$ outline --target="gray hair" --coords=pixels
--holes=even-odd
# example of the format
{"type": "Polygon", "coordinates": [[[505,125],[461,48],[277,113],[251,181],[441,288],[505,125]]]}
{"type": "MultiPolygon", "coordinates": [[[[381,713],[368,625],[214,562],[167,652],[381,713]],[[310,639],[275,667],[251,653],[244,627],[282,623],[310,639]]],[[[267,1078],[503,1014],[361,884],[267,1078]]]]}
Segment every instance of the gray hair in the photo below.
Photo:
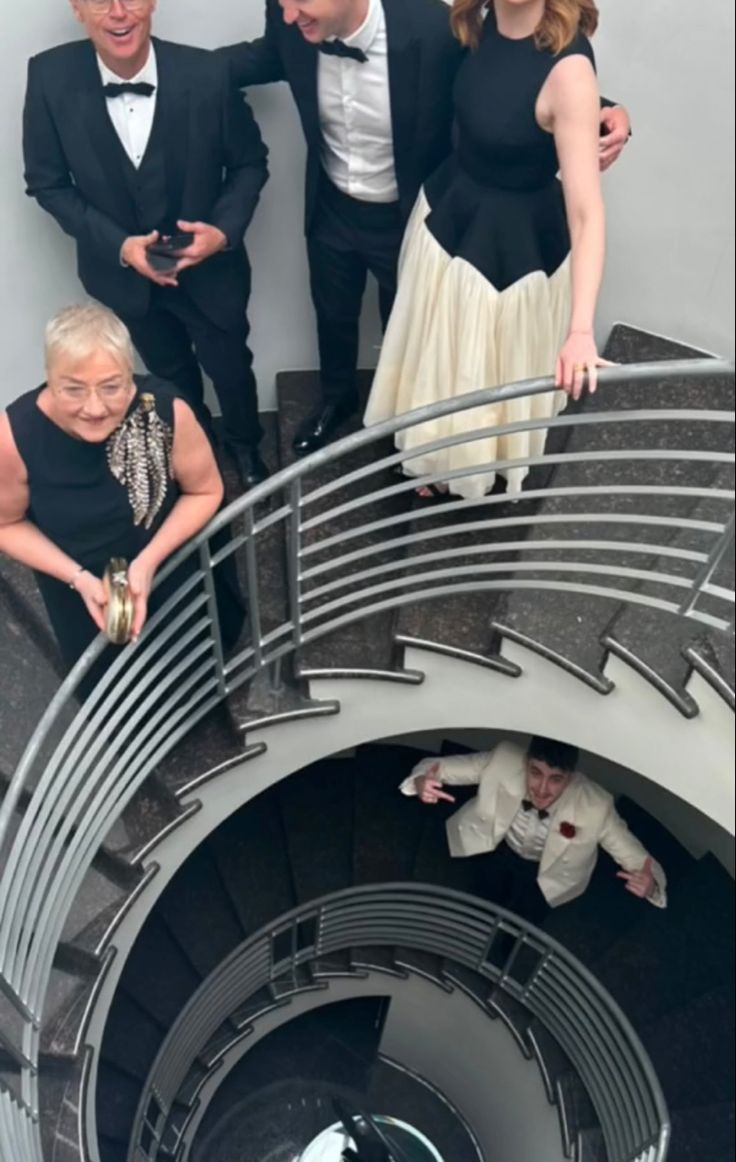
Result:
{"type": "Polygon", "coordinates": [[[109,309],[99,304],[71,305],[57,312],[47,324],[45,332],[45,360],[47,370],[56,356],[63,354],[76,358],[82,358],[102,349],[114,356],[128,369],[132,371],[134,364],[134,351],[129,331],[123,322],[109,309]]]}

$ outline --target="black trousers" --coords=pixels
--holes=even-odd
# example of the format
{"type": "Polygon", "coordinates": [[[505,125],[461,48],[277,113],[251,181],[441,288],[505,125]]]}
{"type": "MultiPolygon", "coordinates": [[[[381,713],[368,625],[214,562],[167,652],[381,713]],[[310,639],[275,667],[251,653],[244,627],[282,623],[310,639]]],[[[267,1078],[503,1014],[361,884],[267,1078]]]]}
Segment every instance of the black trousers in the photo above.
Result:
{"type": "Polygon", "coordinates": [[[539,862],[524,859],[516,854],[504,840],[495,851],[474,858],[477,874],[477,893],[524,918],[539,927],[551,910],[538,885],[539,862]]]}
{"type": "Polygon", "coordinates": [[[316,313],[321,377],[324,402],[352,410],[358,403],[355,384],[359,346],[359,321],[368,272],[372,273],[378,282],[381,320],[385,329],[396,293],[398,262],[404,227],[398,203],[373,203],[356,200],[338,190],[323,173],[314,222],[307,241],[311,292],[316,313]]]}
{"type": "Polygon", "coordinates": [[[252,367],[253,357],[248,345],[249,325],[244,312],[241,324],[231,330],[220,329],[205,316],[182,288],[154,287],[151,308],[143,318],[125,318],[135,346],[150,372],[174,384],[192,408],[207,432],[211,435],[211,418],[204,402],[203,369],[211,379],[221,408],[225,440],[232,445],[257,445],[263,435],[259,422],[256,382],[252,367]]]}

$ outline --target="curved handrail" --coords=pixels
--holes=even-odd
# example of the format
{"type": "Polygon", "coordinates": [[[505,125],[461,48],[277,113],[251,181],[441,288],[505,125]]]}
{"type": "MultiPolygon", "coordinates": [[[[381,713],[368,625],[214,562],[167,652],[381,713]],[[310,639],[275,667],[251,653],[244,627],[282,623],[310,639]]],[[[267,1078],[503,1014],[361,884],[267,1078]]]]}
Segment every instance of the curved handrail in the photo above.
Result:
{"type": "MultiPolygon", "coordinates": [[[[380,441],[429,421],[496,403],[552,391],[552,380],[545,378],[497,389],[486,389],[428,406],[354,434],[290,466],[231,504],[161,569],[158,583],[184,561],[196,557],[197,568],[149,621],[139,640],[119,655],[63,728],[81,685],[106,645],[101,636],[90,645],[50,704],[18,766],[0,810],[0,928],[0,1012],[10,1009],[17,1028],[1,1031],[3,1048],[15,1060],[18,1082],[11,1093],[7,1075],[0,1077],[0,1129],[11,1150],[10,1162],[42,1162],[37,1125],[40,1026],[55,952],[70,908],[97,849],[141,784],[191,727],[235,689],[306,643],[370,615],[451,593],[533,589],[598,595],[650,607],[722,629],[730,624],[733,593],[717,582],[717,567],[733,538],[733,492],[713,478],[734,459],[731,452],[690,448],[691,430],[699,425],[710,431],[734,424],[732,412],[686,408],[626,408],[459,430],[406,452],[381,453],[380,441]],[[596,466],[596,482],[552,484],[521,494],[520,502],[553,499],[563,512],[535,514],[535,540],[523,540],[526,512],[504,517],[504,532],[515,526],[523,532],[515,544],[516,562],[482,561],[476,566],[435,568],[437,553],[404,556],[404,585],[389,572],[376,584],[376,553],[408,552],[449,535],[447,525],[422,537],[393,535],[402,526],[427,517],[400,504],[432,476],[397,480],[395,466],[429,450],[542,428],[568,430],[616,424],[619,433],[653,429],[652,446],[520,457],[500,462],[505,467],[596,466]],[[226,555],[238,552],[243,560],[250,613],[250,640],[229,657],[224,656],[212,571],[226,555]],[[261,543],[282,525],[287,544],[285,606],[274,624],[262,599],[261,543]],[[583,535],[593,515],[614,523],[618,512],[626,516],[626,541],[583,535]],[[703,542],[685,548],[652,536],[654,530],[674,530],[686,524],[703,542]],[[346,544],[351,549],[329,567],[331,589],[313,587],[321,557],[346,544]],[[672,563],[655,571],[632,567],[630,557],[644,553],[672,563]],[[350,457],[378,445],[379,455],[356,469],[350,457]],[[32,793],[16,834],[10,835],[16,810],[27,791],[32,793]],[[634,480],[606,479],[606,471],[623,465],[634,480]],[[314,472],[336,466],[334,478],[313,484],[314,472]],[[693,515],[692,507],[707,501],[713,510],[705,520],[693,515]],[[214,547],[213,537],[229,529],[226,546],[214,547]],[[679,464],[678,484],[670,484],[669,465],[679,464]],[[662,447],[682,431],[682,446],[662,447]],[[344,579],[334,577],[335,567],[347,569],[344,579]]],[[[619,382],[704,378],[733,374],[733,364],[707,358],[616,368],[601,373],[601,393],[619,382]]],[[[507,498],[491,495],[472,501],[448,501],[443,515],[477,510],[476,528],[494,529],[494,512],[507,498]]],[[[478,465],[448,475],[473,475],[478,465]]]]}
{"type": "Polygon", "coordinates": [[[610,1162],[634,1162],[648,1151],[649,1162],[664,1162],[669,1141],[670,1122],[665,1100],[650,1059],[625,1015],[596,978],[559,943],[510,911],[452,890],[424,884],[384,884],[343,890],[298,907],[247,939],[199,986],[168,1033],[151,1068],[138,1105],[128,1162],[159,1162],[162,1150],[180,1149],[183,1139],[171,1142],[169,1116],[178,1106],[186,1076],[218,1030],[260,990],[278,984],[283,995],[300,990],[298,971],[320,959],[359,947],[395,945],[436,955],[449,966],[460,964],[509,994],[545,1026],[570,1059],[590,1097],[600,1123],[610,1162]]]}

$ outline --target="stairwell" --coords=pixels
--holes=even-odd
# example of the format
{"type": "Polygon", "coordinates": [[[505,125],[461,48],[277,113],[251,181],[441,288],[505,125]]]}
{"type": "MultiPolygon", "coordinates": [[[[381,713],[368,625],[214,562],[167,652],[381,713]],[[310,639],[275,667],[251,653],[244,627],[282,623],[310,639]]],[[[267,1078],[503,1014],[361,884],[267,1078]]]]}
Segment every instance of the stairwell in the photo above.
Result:
{"type": "MultiPolygon", "coordinates": [[[[309,723],[322,733],[324,754],[355,677],[391,680],[402,693],[423,682],[416,642],[485,668],[511,687],[520,657],[531,651],[605,700],[612,687],[612,660],[618,659],[668,702],[679,721],[707,727],[733,697],[733,635],[668,618],[664,634],[656,615],[623,599],[501,589],[406,604],[306,641],[297,656],[235,691],[166,756],[135,794],[102,845],[72,902],[54,965],[41,1034],[42,1128],[47,1156],[57,1162],[78,1162],[82,1125],[78,1102],[98,1085],[97,1118],[104,1158],[119,1162],[145,1074],[181,1007],[215,965],[244,938],[298,904],[359,884],[412,881],[469,891],[468,870],[447,856],[441,812],[430,817],[395,793],[412,755],[406,748],[359,746],[353,757],[324,759],[259,794],[270,777],[256,763],[271,745],[263,737],[283,723],[309,723]],[[234,779],[244,780],[241,800],[252,799],[235,814],[234,779]],[[97,1062],[83,1046],[99,1042],[105,1025],[103,1054],[97,1062]],[[126,960],[125,927],[140,934],[126,960]],[[182,843],[195,849],[180,869],[182,843]],[[142,930],[139,924],[167,882],[142,930]],[[114,995],[109,1023],[103,1011],[114,995]]],[[[593,970],[633,1020],[661,1075],[674,1117],[670,1162],[720,1162],[733,1152],[732,1052],[733,884],[712,857],[694,861],[669,833],[631,804],[632,826],[664,861],[673,880],[673,907],[662,917],[631,907],[602,859],[591,892],[549,919],[549,930],[593,970]]],[[[306,541],[306,594],[333,576],[328,567],[332,538],[363,525],[402,515],[401,544],[377,553],[369,532],[356,538],[353,558],[340,567],[345,591],[364,554],[386,577],[408,576],[410,554],[429,528],[447,530],[441,545],[451,551],[453,568],[521,561],[524,551],[497,549],[520,518],[526,521],[526,541],[550,538],[549,525],[534,525],[539,514],[565,518],[567,498],[492,499],[496,527],[477,533],[474,511],[417,502],[411,489],[387,498],[379,494],[396,479],[376,478],[367,505],[358,486],[371,462],[363,451],[351,463],[318,467],[302,491],[315,494],[306,541]]],[[[0,583],[5,663],[0,672],[13,723],[1,742],[5,782],[59,680],[58,665],[43,611],[25,577],[4,562],[0,583]]],[[[587,1112],[565,1112],[566,1065],[551,1071],[539,1031],[523,1025],[516,1031],[526,1053],[539,1058],[550,1096],[562,1111],[563,1139],[571,1157],[606,1159],[593,1130],[579,1143],[587,1112]]],[[[289,548],[276,521],[261,540],[258,578],[264,631],[280,626],[289,609],[284,577],[289,548]]],[[[279,377],[279,416],[268,424],[269,455],[280,467],[288,464],[292,430],[312,405],[316,382],[310,374],[286,373],[279,377]]],[[[621,326],[615,329],[607,353],[628,362],[687,355],[680,346],[621,326]]],[[[701,525],[724,513],[694,496],[688,528],[674,528],[666,499],[657,512],[670,531],[656,543],[698,549],[701,525]]],[[[598,466],[590,459],[581,466],[544,466],[529,480],[529,490],[578,489],[597,480],[598,466]]],[[[733,386],[718,382],[676,385],[681,400],[719,409],[731,406],[733,386]]],[[[568,442],[555,432],[560,448],[585,452],[606,451],[590,437],[595,427],[574,429],[568,442]]],[[[634,443],[628,425],[625,447],[652,447],[660,429],[640,430],[634,443]]],[[[727,471],[710,469],[699,478],[703,486],[728,488],[727,471]]],[[[636,534],[621,527],[621,564],[631,561],[636,534]]],[[[697,431],[698,447],[722,448],[706,424],[697,431]]],[[[647,479],[667,480],[672,464],[646,466],[647,479]]],[[[14,1089],[14,1066],[0,1054],[0,1073],[14,1089]]],[[[721,563],[717,582],[733,587],[728,562],[721,563]]],[[[594,548],[580,560],[594,566],[602,558],[594,548]]],[[[657,572],[656,556],[636,564],[657,572]]],[[[553,564],[558,551],[551,547],[542,558],[553,564]]]]}

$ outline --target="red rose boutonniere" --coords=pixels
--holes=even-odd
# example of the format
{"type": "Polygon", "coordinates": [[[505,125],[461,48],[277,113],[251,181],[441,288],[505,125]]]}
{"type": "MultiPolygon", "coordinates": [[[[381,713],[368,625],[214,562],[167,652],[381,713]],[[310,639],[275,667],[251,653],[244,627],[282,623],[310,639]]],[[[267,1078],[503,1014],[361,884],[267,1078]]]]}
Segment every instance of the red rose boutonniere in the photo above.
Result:
{"type": "Polygon", "coordinates": [[[577,833],[576,827],[570,822],[563,821],[560,825],[560,832],[563,837],[567,839],[574,839],[577,833]]]}

